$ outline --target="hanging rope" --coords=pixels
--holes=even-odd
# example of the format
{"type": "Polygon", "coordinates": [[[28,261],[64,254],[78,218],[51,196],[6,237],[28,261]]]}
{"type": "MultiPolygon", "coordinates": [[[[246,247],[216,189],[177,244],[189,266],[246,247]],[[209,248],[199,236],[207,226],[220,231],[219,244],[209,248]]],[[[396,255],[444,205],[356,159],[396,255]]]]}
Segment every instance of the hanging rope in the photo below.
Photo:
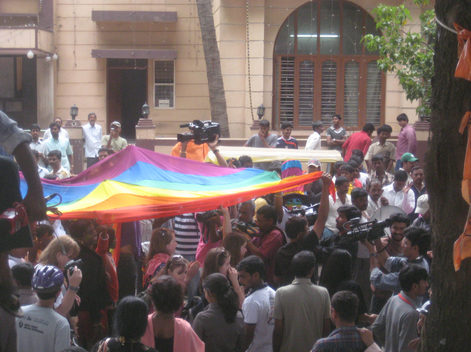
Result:
{"type": "Polygon", "coordinates": [[[247,71],[248,79],[249,99],[250,109],[252,121],[254,121],[253,107],[252,102],[251,78],[250,61],[250,54],[249,33],[249,0],[246,0],[246,36],[247,58],[247,71]]]}
{"type": "Polygon", "coordinates": [[[444,24],[436,17],[434,18],[437,23],[444,28],[451,32],[455,34],[457,34],[459,33],[455,30],[449,27],[444,24]]]}

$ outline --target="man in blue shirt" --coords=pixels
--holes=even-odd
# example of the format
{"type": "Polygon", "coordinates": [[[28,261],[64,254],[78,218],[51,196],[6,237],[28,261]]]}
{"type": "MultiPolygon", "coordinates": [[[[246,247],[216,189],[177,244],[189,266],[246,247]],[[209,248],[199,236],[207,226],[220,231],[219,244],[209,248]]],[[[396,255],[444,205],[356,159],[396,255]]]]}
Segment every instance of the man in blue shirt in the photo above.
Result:
{"type": "Polygon", "coordinates": [[[283,122],[282,127],[281,125],[282,131],[282,136],[278,138],[276,145],[276,148],[291,149],[298,149],[298,142],[295,138],[291,137],[292,130],[293,126],[291,122],[283,122]]]}

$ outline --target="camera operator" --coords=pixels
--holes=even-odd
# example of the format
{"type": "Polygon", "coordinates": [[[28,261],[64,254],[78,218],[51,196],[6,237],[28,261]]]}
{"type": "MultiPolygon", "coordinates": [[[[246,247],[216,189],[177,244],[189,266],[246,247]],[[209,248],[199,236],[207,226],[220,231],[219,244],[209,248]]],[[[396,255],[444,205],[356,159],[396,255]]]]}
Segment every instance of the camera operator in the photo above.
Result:
{"type": "Polygon", "coordinates": [[[181,142],[179,141],[173,148],[171,154],[172,156],[184,158],[202,162],[204,162],[209,151],[211,149],[215,155],[220,166],[227,167],[227,164],[220,154],[217,146],[219,139],[219,128],[218,124],[212,123],[209,121],[204,121],[195,120],[193,123],[181,125],[180,127],[188,126],[191,133],[177,134],[178,140],[184,140],[181,142]],[[212,142],[209,141],[214,138],[212,142]]]}
{"type": "MultiPolygon", "coordinates": [[[[391,291],[395,294],[400,293],[399,272],[405,265],[413,263],[418,264],[423,267],[429,272],[429,265],[425,257],[431,245],[431,236],[427,230],[420,228],[411,226],[404,230],[404,238],[402,242],[403,253],[404,257],[392,256],[390,257],[382,245],[381,239],[376,240],[374,245],[368,242],[366,244],[370,253],[370,259],[371,274],[370,278],[372,286],[376,289],[391,291]]],[[[378,314],[381,308],[372,305],[372,313],[378,314]]]]}
{"type": "Polygon", "coordinates": [[[238,232],[242,233],[247,236],[250,241],[254,234],[251,230],[256,231],[256,226],[253,220],[254,218],[256,206],[254,200],[250,200],[238,204],[238,218],[231,218],[229,211],[225,208],[227,211],[223,210],[223,234],[225,238],[229,233],[234,232],[238,232]]]}
{"type": "MultiPolygon", "coordinates": [[[[193,160],[204,162],[206,156],[201,160],[194,159],[192,156],[192,152],[191,143],[196,147],[201,147],[200,145],[196,145],[193,141],[185,141],[180,143],[180,158],[187,158],[193,160]]],[[[219,166],[224,167],[228,167],[227,163],[221,155],[217,147],[219,140],[219,135],[216,135],[215,141],[203,144],[203,146],[209,147],[216,157],[218,162],[219,166]]],[[[172,150],[172,156],[177,156],[173,154],[175,150],[172,150]]],[[[174,149],[178,146],[178,142],[174,148],[174,149]]]]}
{"type": "MultiPolygon", "coordinates": [[[[408,216],[400,213],[395,213],[390,216],[389,219],[391,221],[390,234],[375,241],[375,247],[377,252],[377,256],[385,263],[387,259],[382,253],[385,252],[388,256],[395,257],[403,257],[403,245],[404,231],[410,224],[410,220],[408,216]]],[[[373,311],[378,314],[381,309],[392,294],[391,290],[385,290],[373,287],[372,305],[371,306],[373,311]]],[[[370,261],[370,273],[376,266],[376,261],[374,257],[370,261]]],[[[371,288],[371,281],[368,279],[370,286],[371,288]]],[[[370,249],[371,245],[366,246],[370,249]]]]}
{"type": "Polygon", "coordinates": [[[358,249],[358,241],[351,242],[346,236],[351,227],[351,221],[354,219],[361,219],[361,211],[356,207],[352,205],[342,205],[337,209],[336,228],[339,232],[323,240],[321,240],[322,233],[318,235],[320,241],[320,245],[316,256],[319,263],[325,263],[332,252],[336,249],[343,249],[348,251],[352,257],[352,264],[355,265],[358,249]]]}

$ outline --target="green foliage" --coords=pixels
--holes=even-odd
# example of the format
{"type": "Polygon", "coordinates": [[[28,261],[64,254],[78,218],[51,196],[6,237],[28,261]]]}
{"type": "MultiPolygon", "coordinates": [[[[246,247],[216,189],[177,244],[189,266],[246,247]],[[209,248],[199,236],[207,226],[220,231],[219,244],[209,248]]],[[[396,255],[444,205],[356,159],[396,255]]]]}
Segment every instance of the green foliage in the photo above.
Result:
{"type": "MultiPolygon", "coordinates": [[[[433,65],[434,46],[436,29],[435,15],[434,10],[421,11],[420,20],[420,32],[416,31],[418,24],[405,31],[404,27],[412,21],[411,13],[404,5],[392,6],[379,5],[373,12],[377,24],[376,28],[382,32],[382,36],[367,35],[363,38],[366,48],[370,51],[379,53],[378,67],[384,72],[394,72],[398,78],[400,84],[406,93],[407,99],[411,101],[420,100],[420,105],[417,109],[417,114],[430,116],[431,82],[434,70],[433,65]]],[[[422,10],[423,6],[428,4],[428,0],[413,0],[415,4],[422,10]]]]}

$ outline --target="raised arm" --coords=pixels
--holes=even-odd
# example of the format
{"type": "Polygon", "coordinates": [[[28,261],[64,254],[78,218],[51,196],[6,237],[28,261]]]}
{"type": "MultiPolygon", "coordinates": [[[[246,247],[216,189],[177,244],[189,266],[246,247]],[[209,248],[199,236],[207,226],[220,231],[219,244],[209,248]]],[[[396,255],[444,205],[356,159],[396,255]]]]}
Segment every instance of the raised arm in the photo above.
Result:
{"type": "Polygon", "coordinates": [[[219,165],[223,167],[228,167],[227,163],[221,155],[218,149],[217,150],[217,145],[219,141],[219,135],[216,135],[216,137],[214,141],[210,143],[207,143],[208,147],[209,147],[216,157],[219,165]]]}
{"type": "Polygon", "coordinates": [[[23,203],[26,208],[29,220],[32,221],[38,221],[46,218],[46,203],[44,197],[43,188],[37,170],[37,166],[28,143],[27,142],[23,142],[14,149],[13,154],[23,173],[25,179],[28,185],[28,191],[22,203],[23,203]]]}
{"type": "Polygon", "coordinates": [[[317,220],[313,228],[314,231],[317,235],[320,240],[321,237],[324,230],[326,221],[328,217],[329,209],[329,189],[331,182],[332,184],[332,179],[331,175],[327,173],[323,173],[321,179],[323,183],[320,206],[319,207],[317,220]]]}

